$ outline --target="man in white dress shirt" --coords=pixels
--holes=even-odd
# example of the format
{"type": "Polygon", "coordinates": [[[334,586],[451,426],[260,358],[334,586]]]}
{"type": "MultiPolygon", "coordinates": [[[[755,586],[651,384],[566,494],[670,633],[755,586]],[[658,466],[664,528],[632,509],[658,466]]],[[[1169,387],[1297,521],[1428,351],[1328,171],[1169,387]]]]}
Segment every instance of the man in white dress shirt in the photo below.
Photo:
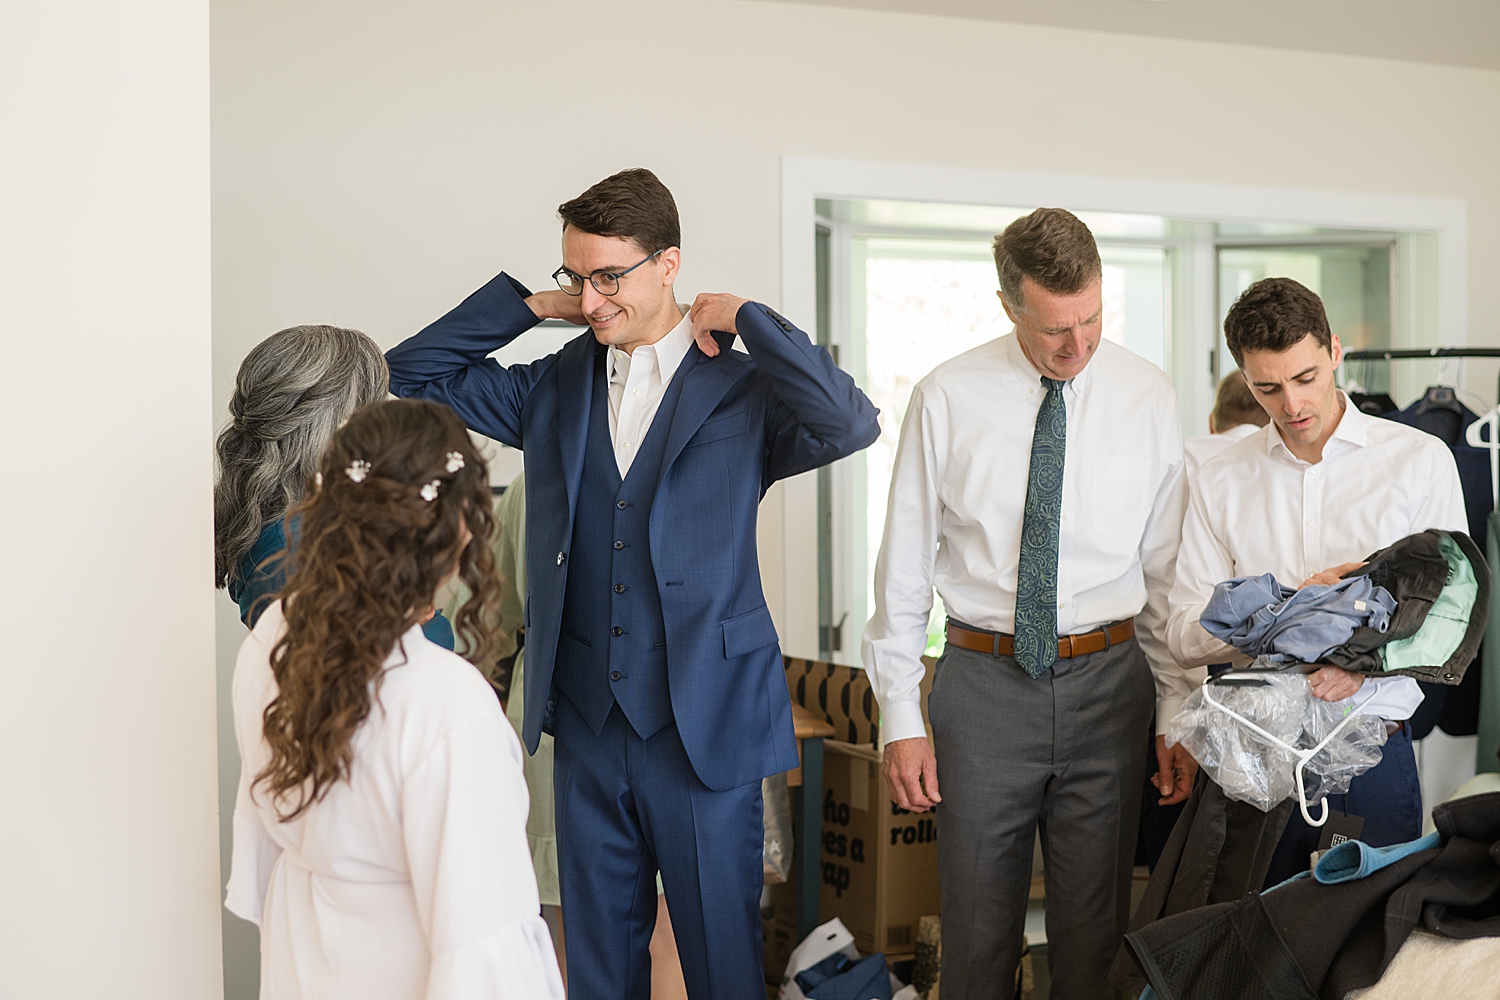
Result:
{"type": "MultiPolygon", "coordinates": [[[[1468,530],[1460,481],[1451,451],[1439,439],[1405,425],[1363,414],[1335,384],[1334,374],[1343,354],[1317,295],[1289,278],[1268,278],[1249,287],[1231,309],[1225,321],[1226,341],[1272,424],[1204,462],[1194,479],[1171,601],[1168,642],[1183,666],[1246,661],[1234,649],[1206,633],[1198,621],[1216,583],[1236,577],[1272,572],[1283,584],[1333,583],[1369,555],[1409,535],[1429,529],[1468,530]]],[[[1363,817],[1360,839],[1377,847],[1402,842],[1421,836],[1421,801],[1409,729],[1404,724],[1388,739],[1380,765],[1355,779],[1346,796],[1330,796],[1330,807],[1363,817]]],[[[1293,812],[1264,882],[1273,885],[1307,868],[1319,834],[1293,812]]],[[[1332,702],[1354,695],[1363,683],[1360,675],[1326,665],[1311,675],[1314,694],[1332,702]]]]}
{"type": "Polygon", "coordinates": [[[1184,442],[1184,467],[1186,476],[1190,483],[1203,462],[1257,431],[1269,422],[1267,414],[1254,397],[1242,373],[1237,369],[1221,379],[1217,389],[1214,406],[1209,418],[1210,434],[1188,438],[1184,442]]]}
{"type": "MultiPolygon", "coordinates": [[[[875,583],[875,614],[864,633],[863,658],[881,707],[886,779],[899,806],[921,812],[942,803],[939,855],[944,936],[941,974],[945,993],[968,1000],[1010,997],[1019,960],[1036,830],[1043,843],[1053,996],[1113,998],[1106,974],[1128,918],[1129,878],[1146,764],[1140,753],[1153,713],[1169,718],[1188,689],[1165,645],[1164,628],[1184,502],[1181,435],[1175,394],[1163,372],[1117,345],[1102,341],[1101,262],[1090,230],[1066,210],[1040,209],[1010,225],[994,242],[1001,301],[1015,331],[941,365],[915,387],[903,423],[875,583]],[[924,729],[918,689],[934,586],[948,609],[947,642],[929,698],[934,743],[924,729]]],[[[1162,752],[1157,786],[1174,802],[1188,796],[1191,759],[1162,752]]]]}

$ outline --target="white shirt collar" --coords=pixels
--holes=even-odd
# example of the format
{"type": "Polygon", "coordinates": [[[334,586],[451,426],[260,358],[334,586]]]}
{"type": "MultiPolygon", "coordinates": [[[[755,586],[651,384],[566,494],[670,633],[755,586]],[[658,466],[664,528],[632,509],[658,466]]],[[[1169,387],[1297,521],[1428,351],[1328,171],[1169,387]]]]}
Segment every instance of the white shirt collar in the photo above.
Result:
{"type": "Polygon", "coordinates": [[[1264,425],[1259,425],[1247,422],[1233,426],[1217,435],[1229,442],[1238,441],[1251,436],[1255,433],[1262,430],[1264,425]]]}
{"type": "MultiPolygon", "coordinates": [[[[1021,346],[1018,334],[1013,326],[1007,347],[1008,355],[1017,373],[1028,386],[1040,386],[1043,375],[1027,357],[1021,346]]],[[[1075,394],[1081,394],[1085,387],[1089,368],[1094,362],[1103,346],[1103,340],[1078,374],[1065,383],[1065,389],[1071,386],[1075,394]]]]}
{"type": "MultiPolygon", "coordinates": [[[[1351,447],[1365,447],[1368,443],[1369,422],[1376,419],[1364,413],[1350,400],[1345,392],[1341,389],[1336,391],[1344,406],[1343,414],[1334,432],[1324,447],[1324,458],[1329,457],[1329,447],[1339,441],[1351,447]]],[[[1267,441],[1267,453],[1274,455],[1278,448],[1295,461],[1301,462],[1286,445],[1279,428],[1273,422],[1268,426],[1267,441]]]]}
{"type": "MultiPolygon", "coordinates": [[[[645,352],[654,357],[661,385],[667,385],[679,367],[693,341],[691,320],[685,314],[680,322],[658,341],[653,344],[636,347],[635,353],[645,352]]],[[[608,350],[609,376],[611,381],[624,381],[628,375],[633,355],[611,345],[608,350]]]]}

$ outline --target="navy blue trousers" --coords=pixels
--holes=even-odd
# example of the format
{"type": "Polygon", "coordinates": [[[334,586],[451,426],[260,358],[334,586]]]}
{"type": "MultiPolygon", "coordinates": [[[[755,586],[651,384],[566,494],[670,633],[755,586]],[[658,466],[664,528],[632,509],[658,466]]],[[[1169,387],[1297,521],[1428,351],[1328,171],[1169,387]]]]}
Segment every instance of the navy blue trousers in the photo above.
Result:
{"type": "Polygon", "coordinates": [[[674,723],[642,741],[615,705],[598,737],[565,696],[557,700],[554,782],[561,894],[570,1000],[650,1000],[650,944],[657,913],[656,874],[660,872],[690,1000],[765,1000],[759,900],[763,879],[763,810],[760,781],[721,792],[711,790],[695,775],[674,723]]]}
{"type": "MultiPolygon", "coordinates": [[[[1402,729],[1387,739],[1380,764],[1355,778],[1346,794],[1328,796],[1329,809],[1349,813],[1364,818],[1359,839],[1372,846],[1381,847],[1404,843],[1420,837],[1423,817],[1420,787],[1409,724],[1403,724],[1402,729]]],[[[1324,828],[1309,827],[1296,806],[1274,853],[1264,887],[1269,888],[1309,868],[1311,853],[1317,849],[1324,828]]]]}

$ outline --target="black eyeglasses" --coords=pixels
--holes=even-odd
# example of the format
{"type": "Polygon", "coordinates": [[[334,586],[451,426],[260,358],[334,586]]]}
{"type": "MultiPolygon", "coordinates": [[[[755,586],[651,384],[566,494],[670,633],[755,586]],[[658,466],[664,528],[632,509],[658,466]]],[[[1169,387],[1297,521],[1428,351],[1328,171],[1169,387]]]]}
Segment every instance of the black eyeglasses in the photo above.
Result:
{"type": "MultiPolygon", "coordinates": [[[[620,279],[634,270],[647,263],[663,252],[664,248],[653,253],[636,264],[622,271],[596,270],[588,275],[587,279],[601,295],[612,296],[618,292],[620,279]]],[[[582,295],[584,278],[563,266],[558,268],[552,276],[561,290],[572,297],[582,295]]]]}

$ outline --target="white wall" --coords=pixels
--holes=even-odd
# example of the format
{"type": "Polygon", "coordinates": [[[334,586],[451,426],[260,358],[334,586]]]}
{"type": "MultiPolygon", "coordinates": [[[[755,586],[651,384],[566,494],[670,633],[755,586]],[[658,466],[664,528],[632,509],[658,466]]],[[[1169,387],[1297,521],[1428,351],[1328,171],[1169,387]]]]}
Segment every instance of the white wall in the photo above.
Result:
{"type": "Polygon", "coordinates": [[[7,526],[0,615],[0,995],[17,998],[203,999],[220,995],[218,869],[216,857],[210,447],[209,18],[207,0],[54,0],[5,6],[0,21],[0,330],[6,383],[0,394],[0,505],[7,526]]]}
{"type": "MultiPolygon", "coordinates": [[[[221,419],[238,362],[258,339],[293,323],[331,322],[358,327],[388,346],[432,319],[503,267],[539,288],[559,261],[555,206],[611,171],[648,165],[673,189],[682,212],[684,263],[678,298],[712,289],[780,302],[780,162],[787,155],[1146,180],[1451,197],[1468,202],[1471,343],[1500,343],[1500,330],[1489,322],[1487,275],[1500,273],[1500,73],[1341,56],[745,0],[575,0],[567,5],[469,0],[369,4],[346,0],[219,0],[213,10],[214,329],[215,411],[221,419]]],[[[762,553],[774,557],[788,540],[816,538],[800,505],[785,519],[775,496],[762,511],[762,553]]],[[[810,585],[769,557],[764,568],[772,610],[785,634],[789,608],[810,585]]]]}

